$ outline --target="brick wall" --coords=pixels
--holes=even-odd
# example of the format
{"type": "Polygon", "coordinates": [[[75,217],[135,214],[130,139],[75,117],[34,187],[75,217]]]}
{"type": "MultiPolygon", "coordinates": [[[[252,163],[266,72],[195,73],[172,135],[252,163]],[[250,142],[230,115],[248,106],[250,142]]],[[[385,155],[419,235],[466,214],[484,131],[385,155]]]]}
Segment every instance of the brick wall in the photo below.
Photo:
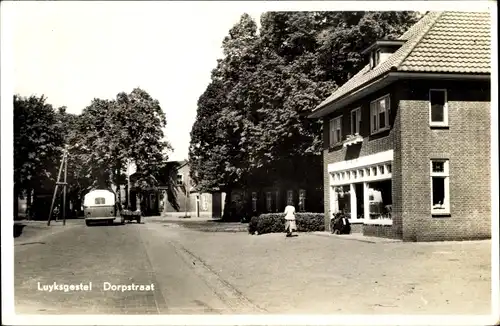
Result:
{"type": "Polygon", "coordinates": [[[474,82],[458,82],[412,81],[401,84],[401,99],[399,107],[401,130],[400,150],[402,166],[401,175],[403,187],[401,191],[403,224],[403,240],[410,241],[458,240],[487,238],[491,237],[490,164],[490,83],[474,82]],[[432,217],[431,212],[431,194],[430,161],[433,158],[449,159],[450,179],[450,207],[451,215],[447,217],[432,217]],[[429,110],[428,93],[430,88],[446,88],[448,99],[449,128],[433,129],[429,126],[429,110]]]}
{"type": "Polygon", "coordinates": [[[396,227],[395,229],[393,224],[393,226],[389,225],[363,225],[363,235],[368,236],[373,236],[385,238],[401,238],[395,233],[396,227]]]}
{"type": "Polygon", "coordinates": [[[323,156],[325,225],[329,227],[329,209],[330,205],[328,164],[394,149],[392,174],[393,225],[388,227],[370,226],[363,226],[363,234],[400,238],[406,241],[460,240],[488,238],[491,236],[490,169],[490,84],[485,82],[417,81],[400,81],[333,114],[324,120],[324,152],[323,156]],[[432,217],[431,212],[431,195],[430,162],[431,158],[441,158],[448,159],[450,163],[450,195],[451,217],[432,217]],[[342,124],[343,137],[350,133],[350,110],[360,106],[362,110],[361,134],[364,138],[363,143],[354,146],[329,148],[329,119],[343,115],[342,124]],[[369,113],[369,102],[389,93],[391,97],[391,130],[375,136],[370,136],[369,113]],[[431,129],[429,125],[429,110],[428,93],[430,88],[448,89],[449,128],[431,129]]]}
{"type": "MultiPolygon", "coordinates": [[[[371,155],[376,153],[394,149],[394,142],[396,138],[396,129],[392,128],[379,134],[371,136],[370,123],[370,102],[385,95],[390,94],[391,98],[391,113],[389,122],[392,127],[397,119],[398,110],[397,91],[396,86],[389,86],[374,93],[360,101],[354,103],[343,109],[336,112],[324,119],[323,137],[324,141],[323,156],[324,186],[324,193],[325,227],[329,230],[330,192],[328,168],[328,164],[352,159],[363,156],[371,155]],[[349,146],[345,148],[341,145],[333,148],[329,148],[329,120],[342,115],[342,126],[343,140],[347,134],[351,134],[350,125],[350,111],[361,106],[361,116],[360,135],[364,138],[362,143],[349,146]]],[[[393,165],[393,174],[398,171],[398,167],[393,165]]],[[[393,184],[393,193],[395,188],[393,184]]]]}

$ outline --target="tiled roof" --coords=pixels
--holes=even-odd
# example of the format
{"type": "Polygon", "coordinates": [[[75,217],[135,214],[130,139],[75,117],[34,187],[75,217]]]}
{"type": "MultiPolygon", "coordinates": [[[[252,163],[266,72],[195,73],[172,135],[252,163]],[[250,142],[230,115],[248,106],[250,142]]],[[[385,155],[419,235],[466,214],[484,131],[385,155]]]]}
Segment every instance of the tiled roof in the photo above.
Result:
{"type": "Polygon", "coordinates": [[[315,111],[333,102],[390,71],[411,72],[458,73],[490,73],[491,67],[491,24],[489,12],[429,12],[398,39],[407,41],[396,52],[375,68],[370,70],[369,65],[366,66],[318,106],[315,111]]]}

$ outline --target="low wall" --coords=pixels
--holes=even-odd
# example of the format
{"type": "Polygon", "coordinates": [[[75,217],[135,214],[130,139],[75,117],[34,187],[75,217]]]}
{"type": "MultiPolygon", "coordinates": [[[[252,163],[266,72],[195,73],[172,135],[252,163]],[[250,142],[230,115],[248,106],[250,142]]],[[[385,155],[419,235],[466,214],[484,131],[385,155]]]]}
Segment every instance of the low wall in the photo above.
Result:
{"type": "Polygon", "coordinates": [[[363,227],[363,235],[366,236],[373,236],[385,238],[397,239],[401,239],[401,237],[397,235],[397,234],[393,228],[392,225],[376,225],[364,224],[363,227]]]}

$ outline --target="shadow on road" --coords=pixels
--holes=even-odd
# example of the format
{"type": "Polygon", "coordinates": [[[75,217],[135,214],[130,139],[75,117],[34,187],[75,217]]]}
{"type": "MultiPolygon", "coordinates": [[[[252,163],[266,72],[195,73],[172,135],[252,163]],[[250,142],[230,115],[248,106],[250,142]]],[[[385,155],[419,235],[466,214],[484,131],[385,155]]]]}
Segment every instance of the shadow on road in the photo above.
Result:
{"type": "Polygon", "coordinates": [[[16,238],[20,236],[22,233],[25,226],[26,228],[26,224],[16,223],[15,222],[13,231],[14,233],[14,238],[16,238]]]}
{"type": "Polygon", "coordinates": [[[124,226],[130,224],[144,224],[144,222],[140,222],[140,223],[130,221],[126,221],[123,225],[119,222],[113,222],[110,224],[109,224],[106,222],[91,222],[87,225],[90,226],[112,227],[117,226],[124,226]]]}
{"type": "Polygon", "coordinates": [[[14,246],[22,246],[26,245],[39,244],[47,244],[44,242],[36,241],[34,242],[29,242],[17,244],[14,246]]]}
{"type": "Polygon", "coordinates": [[[231,233],[238,232],[248,232],[248,225],[243,223],[237,222],[221,222],[217,220],[192,220],[188,221],[184,220],[177,221],[163,221],[164,225],[178,225],[190,229],[203,232],[227,232],[231,233]]]}
{"type": "Polygon", "coordinates": [[[92,222],[87,224],[87,226],[93,227],[94,226],[109,227],[118,226],[122,226],[128,224],[128,223],[123,224],[115,222],[108,224],[108,222],[92,222]]]}

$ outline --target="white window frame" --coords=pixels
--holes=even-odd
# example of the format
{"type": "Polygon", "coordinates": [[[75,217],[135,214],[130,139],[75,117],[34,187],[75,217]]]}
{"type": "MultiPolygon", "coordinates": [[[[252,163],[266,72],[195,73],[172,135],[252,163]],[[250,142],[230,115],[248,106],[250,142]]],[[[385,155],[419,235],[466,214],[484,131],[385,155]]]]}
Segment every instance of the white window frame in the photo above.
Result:
{"type": "Polygon", "coordinates": [[[177,173],[176,180],[176,185],[179,186],[183,185],[184,183],[184,175],[180,173],[177,173]],[[179,175],[180,177],[180,184],[179,181],[179,175]]]}
{"type": "Polygon", "coordinates": [[[387,94],[375,100],[370,102],[370,126],[372,135],[390,129],[390,124],[389,126],[391,107],[390,94],[387,94]],[[381,100],[386,100],[385,111],[385,124],[384,128],[380,128],[380,106],[378,105],[381,100]],[[376,112],[375,119],[375,128],[374,125],[374,112],[376,112]]]}
{"type": "Polygon", "coordinates": [[[447,127],[448,125],[448,104],[447,93],[447,89],[429,89],[429,97],[428,101],[429,109],[429,125],[432,127],[447,127]],[[432,110],[431,93],[435,91],[436,92],[440,91],[444,92],[444,96],[443,117],[443,121],[433,121],[432,118],[432,110]]]}
{"type": "Polygon", "coordinates": [[[358,108],[351,110],[350,116],[351,122],[351,135],[353,135],[360,134],[361,118],[361,108],[358,107],[358,108]],[[355,121],[353,121],[353,112],[355,112],[355,121]]]}
{"type": "Polygon", "coordinates": [[[267,212],[272,212],[272,192],[266,192],[266,208],[267,212]]]}
{"type": "Polygon", "coordinates": [[[432,215],[446,215],[450,214],[450,197],[449,174],[449,159],[430,159],[430,180],[431,200],[430,202],[432,215]],[[435,209],[433,205],[433,177],[444,178],[444,203],[441,205],[445,208],[435,209]],[[433,162],[444,162],[444,172],[433,172],[433,162]]]}
{"type": "Polygon", "coordinates": [[[306,190],[304,189],[300,189],[299,192],[299,211],[305,211],[306,192],[306,190]]]}
{"type": "Polygon", "coordinates": [[[252,211],[257,211],[257,203],[258,199],[257,196],[257,192],[252,192],[251,195],[252,207],[252,211]]]}
{"type": "Polygon", "coordinates": [[[332,147],[341,143],[342,141],[342,115],[337,117],[330,120],[330,140],[329,138],[330,143],[330,147],[332,147]],[[340,131],[340,135],[339,139],[335,139],[336,137],[336,131],[338,130],[340,131]]]}

